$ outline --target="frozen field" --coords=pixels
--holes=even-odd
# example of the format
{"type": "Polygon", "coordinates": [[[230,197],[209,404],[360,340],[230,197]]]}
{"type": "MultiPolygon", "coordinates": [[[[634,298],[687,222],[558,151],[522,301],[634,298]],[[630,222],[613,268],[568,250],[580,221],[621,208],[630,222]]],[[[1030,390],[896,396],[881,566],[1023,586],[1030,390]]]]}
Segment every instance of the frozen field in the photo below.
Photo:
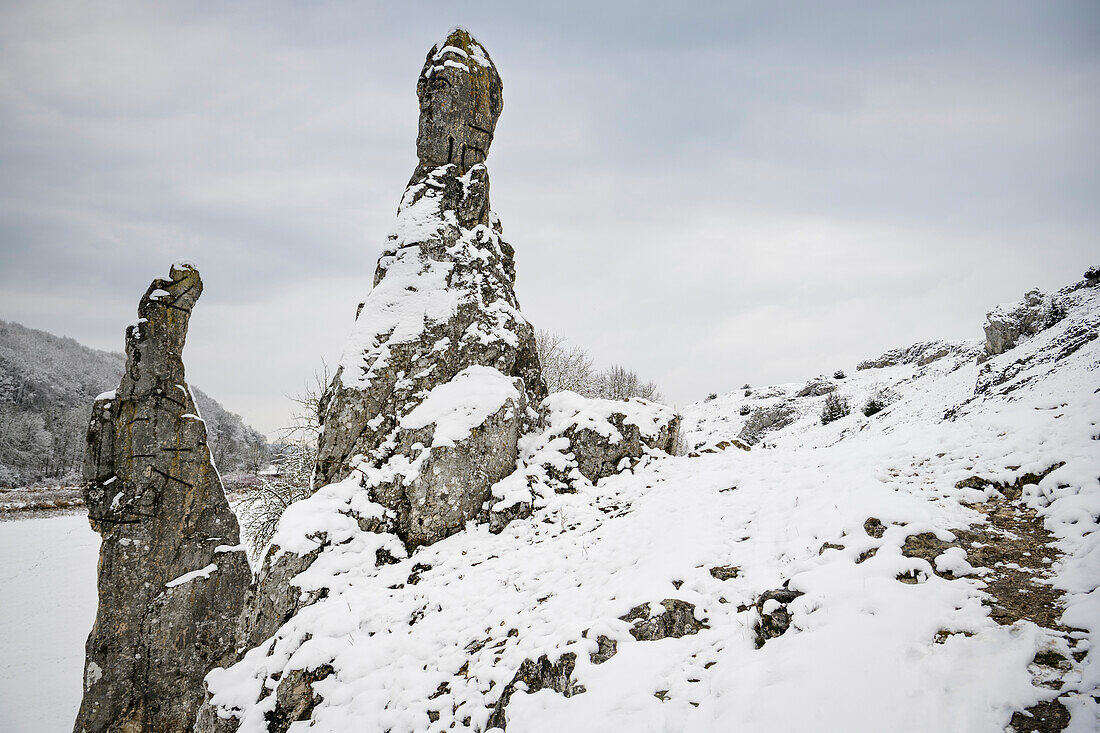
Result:
{"type": "Polygon", "coordinates": [[[0,657],[0,730],[9,733],[46,733],[70,731],[80,702],[84,642],[94,620],[96,601],[96,571],[99,537],[91,530],[84,514],[0,522],[0,657]]]}

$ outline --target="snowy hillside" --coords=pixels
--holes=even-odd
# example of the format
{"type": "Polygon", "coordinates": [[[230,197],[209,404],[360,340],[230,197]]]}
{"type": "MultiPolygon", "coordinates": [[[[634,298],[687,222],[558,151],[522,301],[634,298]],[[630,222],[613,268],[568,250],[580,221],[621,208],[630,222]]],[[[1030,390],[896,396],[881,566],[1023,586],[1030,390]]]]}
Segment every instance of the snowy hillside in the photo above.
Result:
{"type": "MultiPolygon", "coordinates": [[[[512,731],[972,731],[1051,730],[1093,731],[1099,724],[1100,665],[1089,652],[1100,634],[1100,534],[1100,398],[1100,292],[1094,279],[1058,293],[1058,314],[1014,335],[1016,346],[981,363],[982,342],[931,343],[885,355],[843,376],[724,395],[684,410],[681,441],[690,455],[645,457],[632,468],[571,493],[543,493],[531,517],[510,522],[499,535],[478,524],[407,556],[394,537],[331,524],[328,539],[336,546],[295,579],[309,605],[232,667],[207,677],[220,713],[241,719],[241,731],[297,730],[292,721],[311,719],[308,730],[427,731],[508,726],[512,731]],[[307,669],[316,697],[292,719],[275,713],[280,678],[307,669]],[[821,414],[829,397],[846,399],[852,413],[823,425],[821,414]]],[[[309,501],[280,530],[281,551],[308,553],[317,535],[296,535],[309,501]]]]}
{"type": "MultiPolygon", "coordinates": [[[[0,488],[63,481],[77,482],[92,401],[98,394],[116,388],[125,366],[125,357],[121,354],[92,349],[73,340],[0,320],[0,488]]],[[[226,472],[241,469],[253,454],[266,452],[266,438],[200,390],[194,389],[195,397],[212,437],[211,445],[220,469],[226,472]]]]}

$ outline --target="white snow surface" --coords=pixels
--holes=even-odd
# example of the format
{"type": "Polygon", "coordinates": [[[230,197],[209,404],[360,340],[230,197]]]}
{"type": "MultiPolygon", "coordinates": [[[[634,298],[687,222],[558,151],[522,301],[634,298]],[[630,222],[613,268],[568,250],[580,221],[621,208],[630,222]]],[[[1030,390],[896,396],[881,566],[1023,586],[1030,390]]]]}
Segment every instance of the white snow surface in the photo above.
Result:
{"type": "Polygon", "coordinates": [[[500,410],[509,400],[518,405],[523,381],[508,377],[492,367],[473,365],[460,372],[452,379],[433,388],[425,399],[399,420],[400,427],[409,430],[415,430],[434,424],[432,447],[452,446],[468,437],[473,429],[483,424],[487,418],[500,410]]]}
{"type": "Polygon", "coordinates": [[[165,584],[165,588],[174,588],[198,579],[208,579],[211,574],[217,571],[218,567],[216,564],[212,563],[204,567],[181,575],[165,584]]]}
{"type": "MultiPolygon", "coordinates": [[[[1023,500],[1043,517],[1065,555],[1052,569],[1052,582],[1067,593],[1063,623],[1085,629],[1086,645],[1100,642],[1100,534],[1100,442],[1100,339],[1059,360],[1049,359],[1014,377],[1020,389],[975,398],[978,364],[961,359],[856,372],[837,383],[853,414],[824,426],[819,422],[823,396],[795,400],[800,419],[748,452],[734,448],[695,456],[646,456],[632,468],[570,494],[545,493],[530,519],[514,520],[497,536],[479,524],[406,557],[395,537],[362,531],[346,510],[377,513],[354,476],[289,509],[275,541],[284,552],[308,553],[324,535],[332,545],[295,582],[305,591],[328,588],[328,596],[304,609],[237,664],[207,676],[216,704],[242,718],[243,733],[261,732],[276,696],[259,697],[285,671],[331,664],[337,672],[313,686],[322,700],[313,712],[311,731],[441,731],[466,727],[483,731],[492,705],[523,660],[576,652],[574,680],[588,691],[567,698],[553,691],[514,695],[507,710],[510,731],[538,731],[1002,731],[1013,713],[1059,693],[1035,684],[1029,665],[1037,651],[1063,643],[1029,621],[1002,627],[989,618],[980,574],[968,574],[964,550],[944,552],[934,565],[966,576],[951,580],[935,575],[929,562],[900,554],[907,535],[931,531],[944,538],[982,517],[967,504],[990,498],[994,490],[956,488],[956,482],[973,475],[1006,482],[1066,462],[1024,493],[1023,500]],[[679,639],[635,642],[621,616],[643,602],[655,607],[667,597],[691,602],[710,628],[679,639]],[[785,583],[804,594],[790,604],[793,629],[755,649],[756,597],[785,583]],[[588,661],[599,634],[618,640],[618,653],[601,666],[588,661]],[[891,405],[868,419],[857,408],[881,388],[891,392],[891,405]],[[873,515],[888,527],[880,540],[865,534],[863,522],[873,515]],[[741,568],[731,580],[715,580],[708,569],[721,565],[741,568]],[[384,545],[400,562],[375,567],[375,551],[384,545]],[[857,565],[855,558],[874,546],[878,553],[857,565]],[[431,566],[409,582],[414,563],[431,566]],[[897,582],[901,573],[913,573],[916,584],[897,582]],[[818,553],[825,541],[845,547],[818,553]]],[[[684,433],[690,447],[705,447],[736,436],[744,420],[736,409],[747,399],[762,405],[802,386],[782,385],[692,405],[684,413],[684,433]]],[[[1097,729],[1100,665],[1090,655],[1065,678],[1073,732],[1097,729]]],[[[1042,349],[1077,319],[1100,312],[1095,288],[1079,294],[1067,319],[992,361],[995,368],[1042,349]]],[[[573,397],[551,397],[564,416],[573,397]]]]}
{"type": "MultiPolygon", "coordinates": [[[[63,516],[0,522],[0,555],[4,563],[0,575],[0,729],[8,733],[46,733],[71,730],[79,708],[84,677],[84,643],[92,627],[96,610],[97,560],[100,540],[83,513],[63,516]]],[[[95,678],[94,670],[90,670],[89,680],[95,678]]]]}

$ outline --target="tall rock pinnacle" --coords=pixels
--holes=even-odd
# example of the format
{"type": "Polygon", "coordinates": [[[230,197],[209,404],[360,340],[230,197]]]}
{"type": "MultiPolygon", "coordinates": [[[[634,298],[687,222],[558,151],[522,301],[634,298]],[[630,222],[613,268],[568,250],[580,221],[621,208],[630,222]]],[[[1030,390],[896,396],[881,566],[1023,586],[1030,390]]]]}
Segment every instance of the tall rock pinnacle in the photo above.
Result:
{"type": "Polygon", "coordinates": [[[232,660],[237,623],[252,574],[240,544],[238,523],[227,502],[207,444],[206,429],[185,379],[182,353],[191,311],[202,290],[201,278],[192,265],[174,264],[168,280],[155,279],[139,303],[139,319],[126,330],[127,366],[119,388],[96,399],[88,434],[84,468],[84,495],[92,528],[102,535],[99,565],[99,604],[95,624],[87,641],[83,700],[74,729],[77,733],[191,731],[204,692],[203,677],[212,668],[232,660]]]}
{"type": "Polygon", "coordinates": [[[401,199],[394,228],[377,263],[371,292],[361,304],[334,378],[323,399],[323,430],[319,440],[314,494],[287,509],[268,550],[244,621],[246,654],[234,666],[210,674],[211,697],[200,713],[198,730],[207,733],[240,729],[284,732],[291,723],[310,719],[323,696],[317,685],[340,670],[295,652],[315,634],[311,620],[339,594],[326,574],[345,567],[352,577],[463,530],[468,522],[490,519],[494,485],[517,471],[519,438],[532,426],[545,391],[532,328],[522,314],[514,290],[514,253],[490,209],[488,173],[484,163],[502,105],[500,78],[483,47],[464,30],[456,30],[430,50],[417,85],[420,108],[417,168],[401,199]],[[269,654],[288,662],[262,669],[269,654]]]}

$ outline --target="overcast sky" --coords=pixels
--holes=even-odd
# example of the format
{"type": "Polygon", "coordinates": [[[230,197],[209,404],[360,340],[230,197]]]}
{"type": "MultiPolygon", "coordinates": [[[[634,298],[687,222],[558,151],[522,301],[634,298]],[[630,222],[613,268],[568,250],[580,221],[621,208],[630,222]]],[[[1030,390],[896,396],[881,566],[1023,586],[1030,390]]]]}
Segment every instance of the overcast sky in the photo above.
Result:
{"type": "Polygon", "coordinates": [[[803,380],[920,339],[978,337],[986,310],[1033,287],[1054,288],[1076,280],[1100,255],[1100,2],[956,3],[489,3],[5,2],[0,5],[0,316],[117,352],[146,284],[181,256],[196,261],[205,282],[185,351],[189,379],[266,433],[286,423],[288,401],[323,358],[337,360],[415,160],[416,80],[427,49],[455,25],[465,25],[489,50],[503,77],[505,104],[489,159],[493,204],[517,253],[517,294],[529,320],[588,348],[600,364],[621,363],[656,381],[670,402],[680,405],[742,385],[803,380]]]}

